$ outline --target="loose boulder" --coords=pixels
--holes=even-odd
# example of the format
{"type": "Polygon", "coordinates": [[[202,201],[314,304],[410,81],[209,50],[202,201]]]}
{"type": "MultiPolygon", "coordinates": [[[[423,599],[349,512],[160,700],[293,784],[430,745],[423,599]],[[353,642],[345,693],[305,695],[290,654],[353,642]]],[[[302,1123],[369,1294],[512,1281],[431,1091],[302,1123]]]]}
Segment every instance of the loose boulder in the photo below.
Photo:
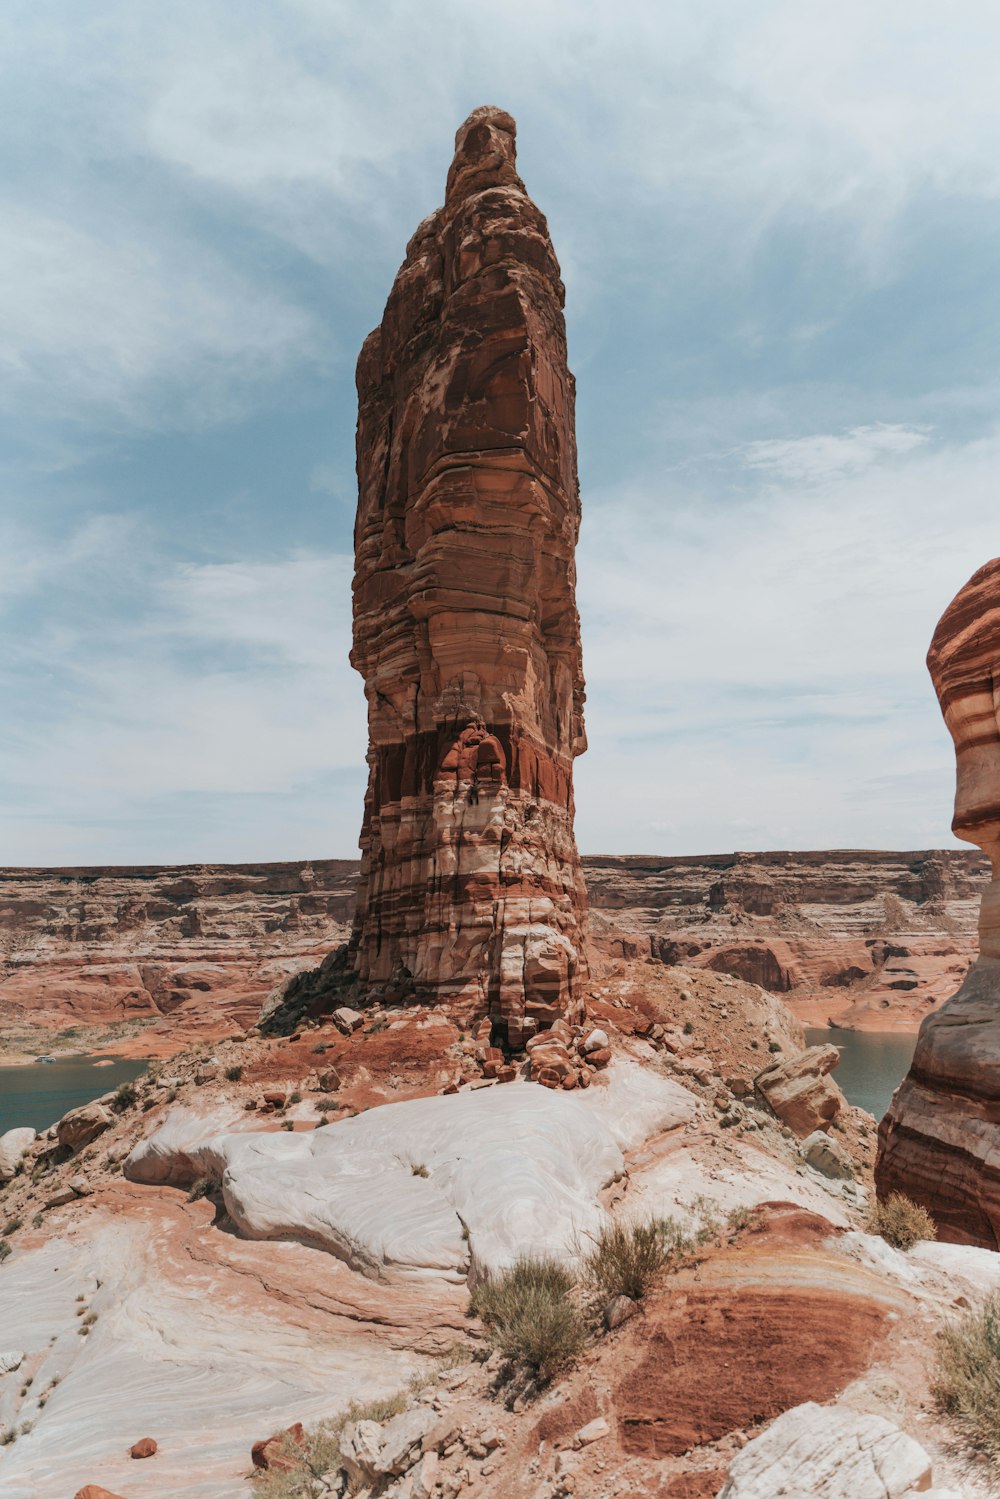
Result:
{"type": "Polygon", "coordinates": [[[851,1180],[854,1176],[854,1166],[849,1156],[842,1146],[821,1130],[817,1130],[805,1138],[800,1145],[800,1153],[808,1165],[828,1178],[839,1180],[851,1180]]]}
{"type": "Polygon", "coordinates": [[[26,1152],[36,1139],[36,1131],[29,1127],[20,1127],[5,1132],[0,1138],[0,1182],[8,1182],[14,1177],[26,1152]]]}
{"type": "Polygon", "coordinates": [[[779,1494],[810,1496],[814,1499],[856,1499],[867,1495],[875,1499],[898,1499],[929,1489],[932,1479],[931,1459],[920,1445],[888,1420],[842,1407],[824,1407],[810,1401],[783,1413],[759,1436],[749,1443],[734,1459],[718,1499],[772,1499],[779,1494]]]}
{"type": "Polygon", "coordinates": [[[71,1110],[58,1121],[56,1132],[59,1144],[65,1148],[76,1151],[95,1139],[112,1125],[114,1121],[110,1112],[97,1100],[71,1110]]]}
{"type": "Polygon", "coordinates": [[[831,1123],[845,1106],[845,1099],[836,1083],[829,1075],[839,1062],[839,1050],[833,1045],[822,1045],[809,1048],[795,1057],[782,1059],[758,1074],[754,1081],[756,1090],[779,1118],[801,1137],[807,1136],[831,1123]]]}
{"type": "MultiPolygon", "coordinates": [[[[300,1446],[304,1441],[305,1434],[302,1424],[297,1422],[282,1432],[277,1433],[254,1444],[251,1451],[251,1459],[255,1469],[277,1472],[292,1472],[296,1465],[293,1455],[289,1451],[290,1446],[300,1446]]],[[[132,1456],[137,1455],[133,1448],[132,1456]]]]}
{"type": "Polygon", "coordinates": [[[151,1457],[155,1455],[158,1449],[158,1445],[155,1439],[148,1437],[141,1439],[132,1446],[130,1450],[130,1457],[133,1459],[143,1459],[151,1457]]]}

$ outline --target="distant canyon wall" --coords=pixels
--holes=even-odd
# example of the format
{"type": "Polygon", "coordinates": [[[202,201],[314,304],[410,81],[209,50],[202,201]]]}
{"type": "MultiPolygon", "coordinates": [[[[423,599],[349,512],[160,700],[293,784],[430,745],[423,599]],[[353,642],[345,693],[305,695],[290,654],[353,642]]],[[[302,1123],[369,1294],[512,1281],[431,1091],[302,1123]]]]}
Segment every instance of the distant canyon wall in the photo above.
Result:
{"type": "MultiPolygon", "coordinates": [[[[597,963],[639,956],[728,972],[781,994],[805,1023],[868,1029],[915,1030],[923,1016],[954,992],[975,955],[977,906],[988,879],[988,862],[977,851],[831,851],[679,856],[592,856],[582,859],[590,900],[590,948],[597,963]]],[[[349,935],[360,864],[350,859],[295,862],[209,866],[0,870],[0,1026],[31,1022],[55,1028],[141,1019],[152,1023],[154,1035],[178,1031],[211,1034],[252,1023],[266,994],[287,974],[307,968],[349,935]]]]}

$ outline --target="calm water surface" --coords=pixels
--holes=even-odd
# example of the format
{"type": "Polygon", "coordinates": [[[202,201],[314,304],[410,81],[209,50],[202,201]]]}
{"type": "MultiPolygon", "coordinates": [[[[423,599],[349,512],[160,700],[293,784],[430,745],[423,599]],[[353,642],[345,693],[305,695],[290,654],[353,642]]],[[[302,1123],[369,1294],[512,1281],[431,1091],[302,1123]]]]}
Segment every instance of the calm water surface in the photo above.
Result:
{"type": "Polygon", "coordinates": [[[142,1060],[114,1060],[111,1066],[95,1066],[98,1057],[76,1057],[58,1058],[51,1064],[34,1063],[15,1067],[0,1067],[0,1134],[13,1127],[30,1126],[40,1131],[55,1122],[67,1111],[100,1096],[137,1077],[146,1070],[147,1063],[142,1060]]]}
{"type": "Polygon", "coordinates": [[[888,1108],[893,1093],[908,1070],[917,1039],[915,1034],[857,1032],[820,1028],[806,1028],[807,1045],[834,1044],[840,1049],[840,1062],[833,1075],[849,1102],[866,1110],[880,1120],[888,1108]]]}

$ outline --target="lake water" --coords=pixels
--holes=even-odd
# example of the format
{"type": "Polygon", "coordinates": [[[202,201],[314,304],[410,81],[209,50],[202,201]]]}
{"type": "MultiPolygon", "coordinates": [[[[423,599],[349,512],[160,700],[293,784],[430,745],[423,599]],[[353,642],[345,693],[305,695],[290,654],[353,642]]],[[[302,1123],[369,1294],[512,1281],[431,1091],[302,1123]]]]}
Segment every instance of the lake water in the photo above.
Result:
{"type": "Polygon", "coordinates": [[[915,1034],[860,1032],[821,1028],[806,1028],[807,1045],[834,1044],[840,1049],[840,1062],[833,1075],[849,1103],[861,1107],[880,1119],[887,1110],[893,1094],[908,1070],[917,1039],[915,1034]]]}
{"type": "Polygon", "coordinates": [[[0,1134],[13,1127],[30,1126],[40,1131],[57,1121],[70,1109],[92,1100],[141,1075],[148,1064],[142,1060],[113,1060],[111,1066],[95,1066],[98,1057],[59,1057],[50,1064],[33,1063],[14,1067],[0,1067],[0,1134]]]}

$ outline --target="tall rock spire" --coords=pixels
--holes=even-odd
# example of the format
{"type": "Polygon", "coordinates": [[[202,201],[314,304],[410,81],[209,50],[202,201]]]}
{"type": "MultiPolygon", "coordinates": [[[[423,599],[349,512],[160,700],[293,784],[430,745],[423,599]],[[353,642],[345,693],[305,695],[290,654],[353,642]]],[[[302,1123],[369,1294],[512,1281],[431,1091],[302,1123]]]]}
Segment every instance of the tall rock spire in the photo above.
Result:
{"type": "Polygon", "coordinates": [[[580,516],[574,420],[574,382],[567,366],[563,287],[546,222],[516,172],[515,121],[502,110],[481,107],[459,128],[443,207],[419,224],[391,290],[381,325],[367,338],[359,358],[353,664],[364,677],[369,719],[369,781],[362,833],[362,881],[349,961],[364,989],[446,1003],[458,1016],[493,1020],[495,1032],[515,1048],[559,1017],[578,1019],[583,1005],[585,892],[573,831],[573,758],[584,750],[583,682],[574,559],[580,516]]]}
{"type": "Polygon", "coordinates": [[[911,1067],[880,1127],[876,1182],[880,1197],[898,1190],[925,1206],[938,1224],[939,1238],[1000,1249],[1000,558],[982,567],[959,592],[936,627],[927,663],[956,750],[957,782],[953,830],[958,837],[979,845],[992,861],[992,881],[983,895],[979,925],[980,953],[956,995],[922,1023],[911,1067]]]}

